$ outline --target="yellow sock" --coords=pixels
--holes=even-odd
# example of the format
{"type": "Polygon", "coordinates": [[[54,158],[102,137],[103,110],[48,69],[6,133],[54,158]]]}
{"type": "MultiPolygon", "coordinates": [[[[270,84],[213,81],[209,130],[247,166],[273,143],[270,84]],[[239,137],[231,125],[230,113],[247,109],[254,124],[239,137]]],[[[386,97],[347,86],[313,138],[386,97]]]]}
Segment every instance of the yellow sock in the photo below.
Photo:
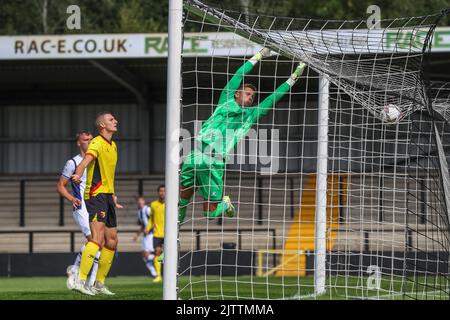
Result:
{"type": "Polygon", "coordinates": [[[98,269],[97,273],[96,280],[103,284],[104,284],[106,278],[110,270],[115,253],[116,252],[105,247],[103,247],[100,256],[98,265],[98,269]]]}
{"type": "Polygon", "coordinates": [[[96,243],[89,241],[86,245],[84,250],[83,251],[80,263],[79,274],[79,278],[82,280],[86,281],[89,273],[92,267],[94,260],[95,257],[99,249],[99,247],[96,243]]]}
{"type": "Polygon", "coordinates": [[[154,265],[156,270],[157,276],[160,277],[161,275],[161,262],[158,261],[158,257],[155,257],[154,261],[154,265]]]}

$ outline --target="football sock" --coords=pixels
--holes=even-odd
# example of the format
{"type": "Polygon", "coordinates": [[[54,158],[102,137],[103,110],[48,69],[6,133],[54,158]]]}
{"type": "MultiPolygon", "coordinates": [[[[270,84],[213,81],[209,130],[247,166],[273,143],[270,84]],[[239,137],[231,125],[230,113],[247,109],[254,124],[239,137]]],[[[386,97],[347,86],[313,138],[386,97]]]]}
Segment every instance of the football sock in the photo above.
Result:
{"type": "Polygon", "coordinates": [[[90,276],[89,277],[89,286],[93,286],[95,282],[97,273],[98,271],[98,265],[99,259],[101,252],[100,250],[99,250],[96,255],[94,259],[94,262],[92,267],[90,276]]]}
{"type": "Polygon", "coordinates": [[[106,278],[108,274],[112,264],[113,258],[114,260],[115,251],[109,249],[104,246],[101,251],[101,252],[98,265],[98,269],[97,273],[96,280],[97,281],[103,284],[104,284],[106,278]]]}
{"type": "Polygon", "coordinates": [[[80,279],[86,281],[89,273],[91,269],[94,262],[95,257],[100,248],[97,244],[91,241],[89,241],[86,245],[84,250],[83,251],[80,263],[79,276],[80,279]]]}
{"type": "Polygon", "coordinates": [[[158,259],[154,259],[154,265],[156,270],[156,274],[159,278],[161,275],[161,263],[158,259]]]}
{"type": "Polygon", "coordinates": [[[184,221],[188,204],[189,204],[190,200],[181,198],[179,201],[179,222],[181,223],[184,221]]]}
{"type": "Polygon", "coordinates": [[[153,277],[157,276],[157,274],[154,263],[154,254],[150,254],[147,260],[146,261],[144,257],[144,261],[148,270],[150,271],[150,273],[153,277]]]}
{"type": "Polygon", "coordinates": [[[80,263],[83,251],[84,251],[86,245],[83,245],[80,251],[77,255],[76,259],[74,263],[74,265],[79,267],[80,265],[80,263]]]}

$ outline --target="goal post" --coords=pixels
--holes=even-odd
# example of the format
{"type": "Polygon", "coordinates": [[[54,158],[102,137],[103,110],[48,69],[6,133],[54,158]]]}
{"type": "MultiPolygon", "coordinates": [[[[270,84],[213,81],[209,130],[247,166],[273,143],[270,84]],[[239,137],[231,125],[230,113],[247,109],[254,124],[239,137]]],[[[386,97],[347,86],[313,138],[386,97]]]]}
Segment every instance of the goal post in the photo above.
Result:
{"type": "Polygon", "coordinates": [[[379,29],[367,29],[364,19],[343,21],[269,16],[255,13],[211,6],[200,0],[185,0],[184,30],[190,31],[184,53],[181,73],[183,101],[180,106],[180,77],[181,38],[171,33],[181,19],[169,26],[169,66],[166,171],[167,202],[165,258],[164,299],[209,299],[450,299],[449,180],[443,147],[448,141],[428,109],[430,100],[422,63],[427,52],[439,15],[382,20],[379,29]],[[179,158],[178,134],[172,133],[178,129],[183,130],[183,154],[179,158]],[[240,95],[247,89],[253,93],[249,104],[240,95]],[[177,226],[177,203],[180,203],[180,222],[177,226]],[[307,64],[300,76],[298,71],[302,63],[307,64]],[[170,54],[179,50],[177,59],[170,54]],[[183,191],[178,200],[180,184],[183,191]]]}
{"type": "Polygon", "coordinates": [[[183,4],[182,0],[169,0],[168,64],[167,94],[166,136],[165,169],[166,202],[165,209],[165,231],[163,276],[163,300],[177,300],[178,247],[178,217],[179,179],[178,175],[179,159],[179,139],[181,107],[181,66],[182,44],[182,24],[183,4]]]}
{"type": "Polygon", "coordinates": [[[317,177],[316,196],[315,246],[314,283],[316,296],[325,293],[326,268],[327,216],[327,189],[328,167],[328,136],[329,106],[329,81],[324,73],[319,75],[318,120],[317,177]]]}

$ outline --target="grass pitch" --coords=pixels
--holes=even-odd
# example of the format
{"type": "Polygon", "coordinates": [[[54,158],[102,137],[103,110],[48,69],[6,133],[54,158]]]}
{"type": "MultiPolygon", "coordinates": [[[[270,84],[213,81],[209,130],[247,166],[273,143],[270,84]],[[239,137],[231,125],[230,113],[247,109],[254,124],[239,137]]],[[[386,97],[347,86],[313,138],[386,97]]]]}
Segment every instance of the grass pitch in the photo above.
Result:
{"type": "Polygon", "coordinates": [[[107,280],[107,284],[116,295],[111,297],[104,295],[98,295],[93,297],[87,296],[77,292],[68,290],[66,286],[66,277],[31,277],[29,278],[0,278],[0,300],[94,300],[107,300],[111,299],[130,300],[155,300],[162,299],[162,283],[154,284],[149,277],[112,277],[107,280]]]}
{"type": "MultiPolygon", "coordinates": [[[[318,299],[322,300],[337,299],[409,299],[413,298],[422,299],[448,299],[448,293],[437,290],[434,282],[434,290],[419,290],[419,287],[410,287],[407,291],[415,293],[409,295],[395,294],[401,291],[400,285],[404,289],[411,285],[387,279],[381,279],[381,290],[373,290],[367,289],[366,280],[362,278],[338,277],[328,279],[327,285],[332,285],[334,289],[329,289],[321,296],[314,295],[314,277],[291,278],[271,277],[246,277],[181,277],[179,281],[180,299],[280,299],[284,300],[295,299],[318,299]]],[[[107,278],[107,285],[116,295],[111,297],[103,295],[91,297],[66,289],[66,277],[0,278],[0,300],[137,300],[162,300],[162,283],[155,284],[150,277],[128,277],[122,276],[107,278]]]]}

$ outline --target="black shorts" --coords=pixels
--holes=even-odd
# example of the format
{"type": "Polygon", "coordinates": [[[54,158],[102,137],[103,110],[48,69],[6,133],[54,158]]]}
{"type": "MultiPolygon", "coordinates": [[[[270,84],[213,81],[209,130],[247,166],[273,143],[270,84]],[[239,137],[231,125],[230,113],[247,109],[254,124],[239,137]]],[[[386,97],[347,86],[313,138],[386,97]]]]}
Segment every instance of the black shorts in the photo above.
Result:
{"type": "Polygon", "coordinates": [[[117,222],[114,202],[111,194],[98,194],[98,195],[87,200],[85,200],[86,207],[89,214],[89,222],[97,221],[105,223],[105,226],[109,228],[117,228],[117,222]]]}
{"type": "Polygon", "coordinates": [[[163,248],[164,240],[164,238],[153,237],[153,246],[154,248],[159,247],[163,248]]]}

